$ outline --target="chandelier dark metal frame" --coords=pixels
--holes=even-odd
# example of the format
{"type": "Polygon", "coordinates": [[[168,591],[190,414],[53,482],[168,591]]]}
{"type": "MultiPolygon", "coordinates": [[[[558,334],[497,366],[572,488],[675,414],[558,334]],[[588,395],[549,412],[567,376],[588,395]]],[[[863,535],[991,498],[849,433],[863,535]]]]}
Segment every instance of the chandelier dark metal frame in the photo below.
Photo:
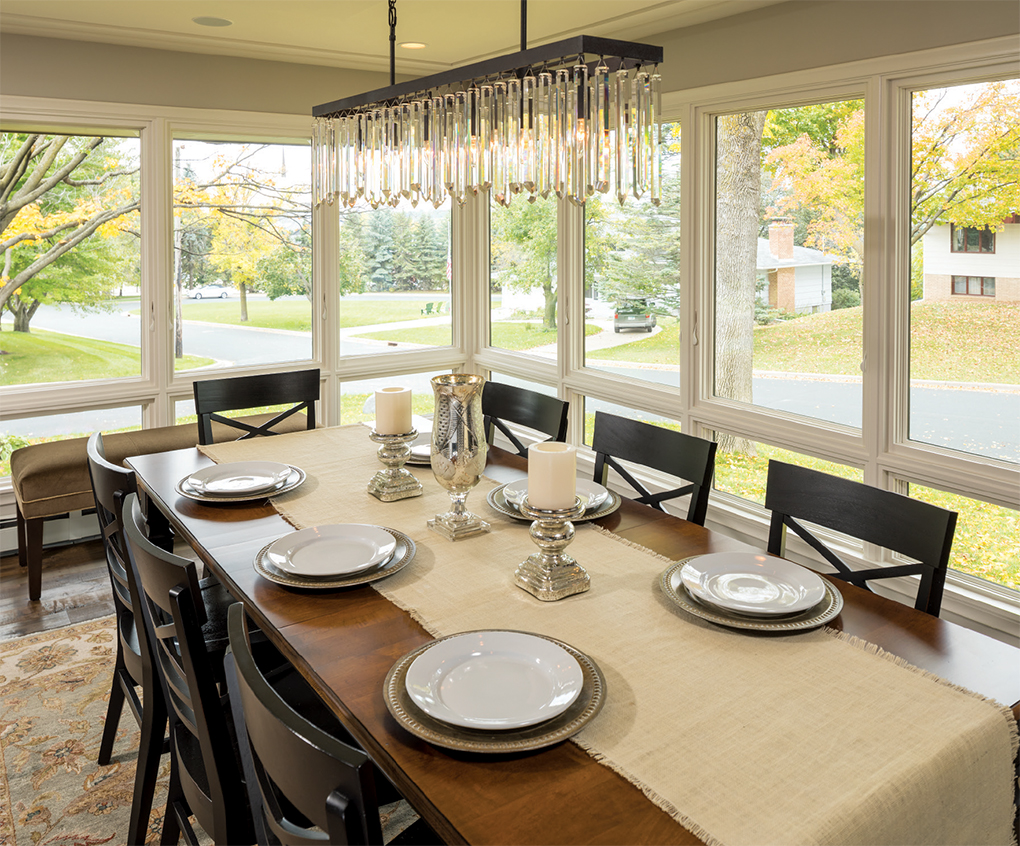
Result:
{"type": "Polygon", "coordinates": [[[553,194],[579,205],[596,193],[613,193],[622,204],[628,197],[660,200],[659,133],[662,47],[585,35],[526,49],[526,0],[522,2],[521,51],[402,83],[394,83],[395,0],[390,0],[391,86],[318,105],[313,110],[313,201],[352,206],[363,198],[374,207],[425,200],[439,208],[449,196],[462,204],[469,195],[490,191],[494,200],[506,206],[519,193],[532,201],[553,194]]]}

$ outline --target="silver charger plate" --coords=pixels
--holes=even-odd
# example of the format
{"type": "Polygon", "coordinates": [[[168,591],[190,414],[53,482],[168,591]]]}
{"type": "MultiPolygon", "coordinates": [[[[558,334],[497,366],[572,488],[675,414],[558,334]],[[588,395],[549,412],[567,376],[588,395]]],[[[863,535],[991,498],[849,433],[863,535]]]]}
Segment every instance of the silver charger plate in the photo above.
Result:
{"type": "MultiPolygon", "coordinates": [[[[406,673],[412,662],[421,654],[446,638],[423,645],[399,659],[389,672],[383,686],[384,701],[392,716],[412,734],[436,746],[452,750],[492,754],[501,754],[536,750],[562,742],[577,733],[597,715],[604,704],[606,688],[604,676],[591,658],[562,641],[536,634],[557,645],[579,662],[583,677],[582,687],[574,702],[562,713],[546,721],[523,728],[495,730],[470,729],[452,725],[430,717],[415,705],[406,690],[406,673]]],[[[456,637],[464,633],[448,636],[456,637]]]]}
{"type": "MultiPolygon", "coordinates": [[[[487,495],[487,503],[496,511],[514,519],[529,523],[533,522],[532,518],[527,518],[507,500],[503,493],[505,483],[489,491],[487,495]]],[[[590,521],[598,519],[614,512],[619,508],[622,502],[622,497],[610,489],[607,499],[594,511],[586,513],[570,522],[576,523],[590,521]]]]}
{"type": "Polygon", "coordinates": [[[706,604],[693,597],[686,589],[680,576],[680,569],[695,556],[677,561],[664,571],[659,582],[666,596],[683,610],[697,617],[722,626],[737,629],[764,632],[789,632],[807,630],[824,625],[837,617],[842,610],[843,600],[838,590],[826,579],[822,579],[825,589],[825,598],[812,608],[788,616],[763,618],[729,612],[725,609],[706,604]]]}
{"type": "Polygon", "coordinates": [[[291,470],[290,474],[284,482],[276,488],[256,493],[239,494],[234,496],[212,495],[203,494],[192,488],[188,483],[190,477],[186,477],[180,480],[175,487],[175,491],[182,497],[206,504],[215,503],[229,503],[250,502],[262,500],[285,493],[300,486],[306,480],[306,472],[290,464],[291,470]]]}
{"type": "Polygon", "coordinates": [[[377,568],[344,576],[332,577],[305,577],[286,573],[278,569],[268,560],[267,553],[272,543],[266,545],[256,554],[253,565],[257,573],[272,582],[288,587],[323,590],[350,587],[370,583],[390,576],[400,571],[414,558],[416,547],[412,539],[400,531],[386,527],[380,527],[395,538],[396,546],[391,558],[377,568]]]}

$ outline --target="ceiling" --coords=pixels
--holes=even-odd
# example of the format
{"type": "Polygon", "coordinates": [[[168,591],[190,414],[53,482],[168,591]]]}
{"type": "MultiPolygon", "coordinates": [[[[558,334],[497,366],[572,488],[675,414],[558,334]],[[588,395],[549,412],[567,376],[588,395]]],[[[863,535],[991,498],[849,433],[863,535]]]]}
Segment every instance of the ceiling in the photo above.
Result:
{"type": "MultiPolygon", "coordinates": [[[[0,32],[338,67],[385,71],[389,66],[389,26],[386,0],[4,0],[0,9],[0,32]],[[230,20],[230,26],[202,26],[192,22],[197,16],[230,20]]],[[[416,77],[520,49],[520,3],[516,0],[397,0],[397,42],[426,42],[422,50],[397,49],[397,73],[416,77]]],[[[768,6],[783,0],[532,0],[528,5],[528,47],[581,34],[655,43],[655,34],[768,6]]]]}

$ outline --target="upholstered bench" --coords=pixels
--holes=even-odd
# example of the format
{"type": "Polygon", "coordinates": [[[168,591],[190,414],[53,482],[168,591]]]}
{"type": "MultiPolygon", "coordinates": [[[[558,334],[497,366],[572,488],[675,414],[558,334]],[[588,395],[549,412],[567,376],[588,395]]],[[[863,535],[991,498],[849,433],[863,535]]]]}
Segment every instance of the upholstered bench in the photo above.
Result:
{"type": "MultiPolygon", "coordinates": [[[[27,446],[13,451],[10,460],[12,482],[16,500],[19,563],[29,569],[29,600],[39,600],[41,592],[43,526],[45,519],[95,507],[88,471],[86,448],[87,436],[27,446]]],[[[120,464],[128,457],[196,446],[199,432],[195,423],[179,425],[110,434],[103,437],[106,456],[112,462],[120,464]]],[[[277,431],[299,431],[307,428],[304,414],[296,414],[276,426],[277,431]]],[[[237,429],[214,422],[213,437],[216,442],[233,440],[238,437],[237,429]]],[[[262,425],[275,414],[247,415],[244,420],[254,426],[262,425]]]]}

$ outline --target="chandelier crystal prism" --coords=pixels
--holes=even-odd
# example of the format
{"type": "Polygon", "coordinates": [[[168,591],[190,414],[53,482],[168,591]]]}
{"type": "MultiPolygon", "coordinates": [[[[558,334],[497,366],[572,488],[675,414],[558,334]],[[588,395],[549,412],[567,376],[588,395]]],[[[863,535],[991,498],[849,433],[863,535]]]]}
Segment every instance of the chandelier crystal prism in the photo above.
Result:
{"type": "Polygon", "coordinates": [[[532,201],[554,195],[580,205],[596,193],[613,194],[620,201],[647,196],[657,206],[661,195],[659,122],[661,109],[661,47],[590,36],[578,36],[325,104],[313,108],[313,200],[316,205],[337,203],[350,207],[363,198],[373,207],[396,206],[404,199],[441,206],[448,197],[463,204],[468,196],[489,192],[495,201],[506,207],[518,194],[532,201]]]}

